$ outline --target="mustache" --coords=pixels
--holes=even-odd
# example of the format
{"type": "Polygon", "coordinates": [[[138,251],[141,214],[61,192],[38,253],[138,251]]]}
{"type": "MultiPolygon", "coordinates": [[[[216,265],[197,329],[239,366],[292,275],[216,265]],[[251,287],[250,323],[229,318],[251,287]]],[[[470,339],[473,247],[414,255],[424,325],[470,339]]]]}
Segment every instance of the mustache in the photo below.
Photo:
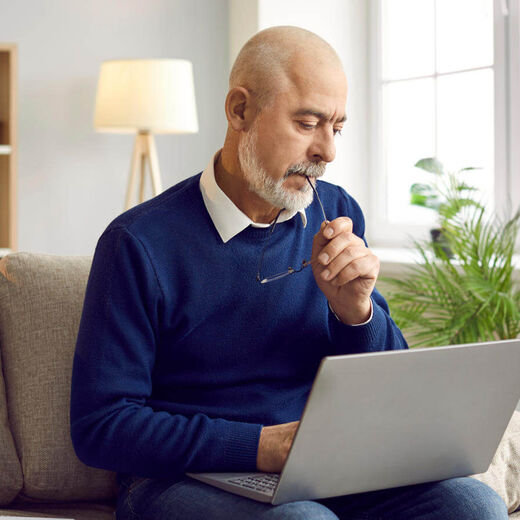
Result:
{"type": "Polygon", "coordinates": [[[291,175],[304,175],[310,177],[318,178],[324,175],[326,167],[326,162],[320,162],[319,163],[313,162],[308,162],[306,163],[299,163],[288,168],[283,178],[287,178],[291,175]]]}

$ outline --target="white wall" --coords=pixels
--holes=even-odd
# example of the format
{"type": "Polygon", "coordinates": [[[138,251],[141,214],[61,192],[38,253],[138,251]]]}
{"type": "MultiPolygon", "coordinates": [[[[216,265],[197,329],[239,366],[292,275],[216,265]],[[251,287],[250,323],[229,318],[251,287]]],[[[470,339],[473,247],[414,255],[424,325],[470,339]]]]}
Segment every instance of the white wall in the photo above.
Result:
{"type": "Polygon", "coordinates": [[[241,46],[258,30],[277,25],[292,25],[299,26],[317,33],[332,45],[338,53],[344,66],[349,86],[347,105],[347,115],[348,119],[341,137],[337,137],[337,157],[328,167],[324,179],[343,186],[366,209],[368,201],[368,185],[366,178],[368,167],[368,85],[368,15],[369,2],[365,0],[286,0],[230,0],[230,32],[235,36],[231,42],[230,53],[232,57],[236,56],[241,46]]]}
{"type": "Polygon", "coordinates": [[[3,42],[16,42],[19,50],[18,133],[18,251],[71,255],[93,254],[97,239],[108,223],[123,210],[134,136],[96,133],[92,124],[95,95],[100,64],[103,60],[121,58],[186,58],[193,62],[200,132],[194,135],[160,135],[156,139],[164,189],[203,169],[213,153],[222,145],[226,126],[223,103],[227,89],[228,61],[228,1],[221,0],[0,0],[0,37],[3,42]]]}
{"type": "MultiPolygon", "coordinates": [[[[520,207],[520,97],[520,0],[510,0],[509,5],[509,12],[510,18],[509,29],[510,47],[509,51],[510,67],[510,103],[511,107],[510,122],[510,177],[511,181],[510,185],[512,206],[516,208],[520,207]]],[[[518,238],[518,251],[520,251],[520,237],[518,238]]]]}
{"type": "Polygon", "coordinates": [[[229,70],[231,70],[233,64],[240,50],[247,40],[255,34],[259,29],[259,4],[258,0],[229,0],[229,70]]]}

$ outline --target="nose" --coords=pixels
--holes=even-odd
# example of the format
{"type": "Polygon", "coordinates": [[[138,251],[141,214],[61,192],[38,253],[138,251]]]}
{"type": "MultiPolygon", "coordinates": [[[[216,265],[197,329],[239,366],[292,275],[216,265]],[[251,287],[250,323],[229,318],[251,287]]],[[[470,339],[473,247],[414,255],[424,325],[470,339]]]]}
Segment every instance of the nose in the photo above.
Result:
{"type": "Polygon", "coordinates": [[[311,160],[315,162],[330,162],[334,160],[336,153],[336,149],[334,139],[334,133],[332,128],[322,127],[319,132],[315,132],[313,142],[309,151],[311,155],[311,160]]]}

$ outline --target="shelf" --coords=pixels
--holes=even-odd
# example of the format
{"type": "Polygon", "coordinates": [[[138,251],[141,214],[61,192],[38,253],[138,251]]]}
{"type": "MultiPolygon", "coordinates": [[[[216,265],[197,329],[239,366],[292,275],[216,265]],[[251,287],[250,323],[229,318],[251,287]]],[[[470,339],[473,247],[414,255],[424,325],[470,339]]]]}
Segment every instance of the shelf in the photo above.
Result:
{"type": "Polygon", "coordinates": [[[17,44],[0,43],[0,252],[4,249],[17,250],[17,175],[16,171],[17,157],[17,108],[17,44]]]}

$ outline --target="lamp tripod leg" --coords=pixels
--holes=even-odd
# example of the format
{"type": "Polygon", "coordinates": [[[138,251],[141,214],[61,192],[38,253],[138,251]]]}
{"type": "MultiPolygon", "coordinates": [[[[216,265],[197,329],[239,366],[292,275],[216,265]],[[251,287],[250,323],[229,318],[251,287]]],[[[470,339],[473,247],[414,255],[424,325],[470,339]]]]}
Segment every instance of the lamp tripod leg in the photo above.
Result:
{"type": "Polygon", "coordinates": [[[144,200],[145,183],[146,171],[146,155],[147,154],[143,153],[140,158],[141,159],[140,164],[140,178],[139,199],[139,203],[143,202],[144,200]]]}
{"type": "Polygon", "coordinates": [[[135,190],[135,186],[137,178],[137,172],[139,165],[141,153],[141,143],[140,136],[138,133],[135,140],[131,164],[130,174],[128,183],[125,204],[125,210],[131,209],[133,194],[135,190]]]}
{"type": "Polygon", "coordinates": [[[154,138],[152,134],[146,134],[146,143],[147,141],[146,149],[150,166],[150,168],[154,197],[162,192],[162,184],[160,175],[158,157],[154,138]]]}
{"type": "Polygon", "coordinates": [[[162,192],[162,185],[160,175],[157,153],[154,140],[152,135],[148,133],[137,133],[135,141],[131,165],[130,175],[128,184],[126,197],[125,210],[130,209],[136,188],[138,172],[139,170],[139,203],[144,201],[145,184],[146,174],[146,164],[148,163],[152,184],[153,197],[162,192]]]}

